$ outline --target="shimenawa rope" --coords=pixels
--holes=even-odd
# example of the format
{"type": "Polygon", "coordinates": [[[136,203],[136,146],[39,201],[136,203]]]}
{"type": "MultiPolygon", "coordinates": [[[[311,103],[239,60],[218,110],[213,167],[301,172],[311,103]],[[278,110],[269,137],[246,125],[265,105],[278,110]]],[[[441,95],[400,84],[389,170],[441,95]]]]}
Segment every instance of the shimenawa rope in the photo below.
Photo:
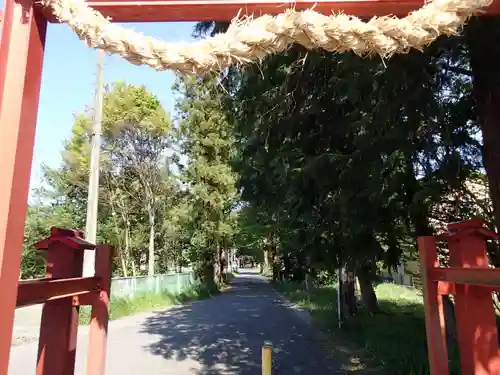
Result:
{"type": "Polygon", "coordinates": [[[411,49],[421,49],[432,42],[440,35],[455,35],[470,17],[478,13],[491,4],[493,0],[433,0],[402,19],[388,16],[371,18],[368,22],[343,14],[323,15],[313,10],[297,11],[290,9],[276,16],[265,15],[257,18],[234,19],[226,33],[216,35],[194,43],[167,43],[112,23],[97,11],[87,6],[83,0],[41,0],[43,5],[50,8],[60,22],[68,24],[89,47],[101,49],[109,53],[116,54],[136,65],[147,65],[157,70],[174,70],[187,74],[200,74],[211,71],[219,71],[234,64],[244,64],[258,61],[269,54],[283,52],[293,44],[298,43],[309,49],[321,48],[333,52],[343,52],[351,50],[361,56],[377,54],[387,58],[396,53],[406,53],[411,49]]]}

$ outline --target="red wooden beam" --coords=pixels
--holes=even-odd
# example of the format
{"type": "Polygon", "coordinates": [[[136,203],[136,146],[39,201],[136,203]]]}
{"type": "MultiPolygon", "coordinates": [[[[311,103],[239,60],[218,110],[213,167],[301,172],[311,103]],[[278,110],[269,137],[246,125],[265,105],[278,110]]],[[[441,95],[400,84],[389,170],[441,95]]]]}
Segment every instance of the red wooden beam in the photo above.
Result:
{"type": "Polygon", "coordinates": [[[20,281],[17,299],[17,307],[19,307],[36,304],[68,297],[82,295],[91,292],[99,290],[99,285],[101,281],[101,277],[79,277],[81,278],[57,279],[47,279],[20,281]]]}
{"type": "MultiPolygon", "coordinates": [[[[300,10],[309,9],[313,7],[318,13],[329,14],[341,12],[360,17],[367,17],[387,15],[405,16],[410,12],[420,8],[425,1],[411,0],[327,0],[323,1],[311,0],[299,0],[295,2],[291,2],[272,0],[142,0],[88,0],[86,4],[97,10],[107,17],[111,18],[113,22],[169,22],[192,21],[228,21],[232,19],[241,11],[241,15],[252,15],[257,16],[265,14],[277,14],[282,12],[286,9],[293,8],[300,10]]],[[[500,14],[500,0],[495,0],[488,10],[488,14],[500,14]]],[[[58,22],[47,10],[46,16],[50,22],[58,22]]]]}
{"type": "Polygon", "coordinates": [[[437,267],[439,268],[434,268],[430,276],[434,280],[441,281],[454,282],[460,284],[472,284],[480,286],[496,287],[500,287],[500,269],[490,268],[454,268],[456,267],[445,268],[437,267]]]}
{"type": "MultiPolygon", "coordinates": [[[[456,284],[452,282],[444,281],[438,281],[438,294],[441,295],[455,295],[456,293],[456,284]]],[[[492,292],[500,292],[500,286],[490,286],[482,285],[484,286],[480,286],[481,290],[491,293],[492,292]]]]}

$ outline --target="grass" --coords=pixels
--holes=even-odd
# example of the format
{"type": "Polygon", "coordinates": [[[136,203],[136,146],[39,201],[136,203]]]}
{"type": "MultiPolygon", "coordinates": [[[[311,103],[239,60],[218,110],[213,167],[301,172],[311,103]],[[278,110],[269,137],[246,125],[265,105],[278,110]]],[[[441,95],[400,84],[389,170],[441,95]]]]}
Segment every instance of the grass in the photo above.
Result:
{"type": "MultiPolygon", "coordinates": [[[[376,292],[382,312],[373,316],[361,311],[357,316],[345,323],[341,329],[338,328],[337,313],[337,295],[335,287],[324,287],[314,288],[308,294],[296,284],[276,284],[277,289],[289,299],[301,307],[310,311],[315,325],[327,334],[323,337],[326,345],[335,357],[341,362],[344,369],[349,373],[363,374],[404,375],[422,375],[429,374],[427,355],[425,326],[423,304],[422,298],[415,289],[392,284],[381,284],[376,287],[376,292]]],[[[450,348],[450,369],[453,374],[458,374],[456,348],[450,348]]]]}
{"type": "MultiPolygon", "coordinates": [[[[110,320],[114,320],[141,312],[145,312],[160,308],[172,306],[196,300],[206,299],[219,292],[218,288],[214,285],[196,285],[177,295],[165,292],[161,293],[148,293],[132,298],[112,298],[110,304],[110,320]]],[[[84,325],[88,325],[90,321],[90,306],[85,306],[80,309],[79,320],[79,324],[84,325]]]]}

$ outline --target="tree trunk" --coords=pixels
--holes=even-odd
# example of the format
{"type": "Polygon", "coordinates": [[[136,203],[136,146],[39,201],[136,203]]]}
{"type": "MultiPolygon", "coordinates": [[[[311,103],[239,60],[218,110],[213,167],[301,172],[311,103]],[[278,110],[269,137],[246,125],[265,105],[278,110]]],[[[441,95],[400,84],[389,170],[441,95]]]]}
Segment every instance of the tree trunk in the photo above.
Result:
{"type": "Polygon", "coordinates": [[[342,297],[342,303],[344,310],[342,315],[346,318],[354,316],[357,314],[357,302],[355,294],[355,275],[354,270],[345,270],[342,275],[342,283],[341,287],[342,297]]]}
{"type": "Polygon", "coordinates": [[[224,275],[227,275],[230,271],[231,273],[230,265],[230,261],[229,250],[227,246],[227,245],[224,246],[223,257],[223,271],[224,275]]]}
{"type": "Polygon", "coordinates": [[[150,212],[149,216],[150,230],[149,240],[148,255],[148,276],[152,277],[155,273],[155,246],[154,242],[155,236],[155,219],[154,214],[150,212]]]}
{"type": "Polygon", "coordinates": [[[224,280],[223,279],[223,267],[222,254],[223,252],[221,247],[218,243],[216,247],[215,260],[215,268],[214,281],[219,284],[222,284],[224,280]]]}
{"type": "Polygon", "coordinates": [[[218,276],[218,280],[219,284],[223,283],[224,281],[224,265],[223,254],[223,250],[222,246],[218,246],[217,260],[218,276]]]}
{"type": "Polygon", "coordinates": [[[311,258],[309,254],[306,258],[306,268],[304,280],[305,286],[306,291],[310,292],[312,284],[311,275],[311,258]]]}
{"type": "MultiPolygon", "coordinates": [[[[122,273],[124,277],[128,277],[128,273],[125,249],[122,248],[121,234],[120,231],[119,223],[115,221],[114,224],[114,231],[116,236],[118,249],[118,252],[120,260],[120,264],[122,269],[122,273]]],[[[114,207],[113,203],[111,203],[111,207],[112,217],[115,217],[116,213],[115,207],[114,207]]],[[[113,200],[112,198],[111,201],[113,200]]]]}
{"type": "Polygon", "coordinates": [[[116,226],[115,224],[115,230],[117,238],[118,243],[117,244],[118,248],[118,252],[120,260],[120,264],[122,269],[122,273],[124,277],[128,277],[127,257],[126,250],[123,248],[121,238],[120,231],[117,224],[116,226]]]}
{"type": "Polygon", "coordinates": [[[271,260],[272,282],[277,282],[280,276],[280,266],[278,256],[278,252],[277,245],[274,240],[274,238],[271,234],[271,238],[269,242],[270,245],[269,252],[271,260]]]}
{"type": "Polygon", "coordinates": [[[128,277],[128,273],[127,266],[124,255],[124,252],[125,251],[121,250],[118,252],[120,256],[120,262],[122,270],[123,275],[124,277],[128,277]]]}
{"type": "Polygon", "coordinates": [[[176,265],[177,271],[178,273],[182,273],[182,258],[180,253],[178,253],[177,256],[177,260],[176,265]]]}
{"type": "MultiPolygon", "coordinates": [[[[128,264],[131,259],[130,252],[130,237],[129,230],[130,232],[129,226],[128,219],[125,223],[125,246],[124,251],[126,260],[125,261],[125,267],[127,275],[128,275],[128,264]]],[[[135,275],[135,264],[132,268],[133,272],[134,277],[135,275]]]]}
{"type": "Polygon", "coordinates": [[[263,252],[264,261],[263,264],[263,273],[268,274],[270,270],[269,253],[268,249],[266,247],[263,252]]]}
{"type": "Polygon", "coordinates": [[[124,250],[127,273],[128,275],[128,266],[130,262],[130,264],[133,278],[137,276],[136,266],[134,259],[130,251],[130,224],[128,219],[128,215],[124,209],[124,204],[117,206],[119,207],[121,216],[124,223],[125,231],[125,241],[124,250]]]}
{"type": "Polygon", "coordinates": [[[135,277],[137,277],[137,268],[136,263],[134,257],[131,257],[130,260],[132,272],[132,276],[135,277]]]}
{"type": "Polygon", "coordinates": [[[206,285],[213,285],[216,279],[216,265],[215,267],[216,260],[214,257],[213,249],[205,249],[202,255],[202,263],[200,264],[201,268],[201,272],[202,282],[206,285]]]}
{"type": "Polygon", "coordinates": [[[273,253],[272,258],[272,280],[273,282],[277,282],[279,280],[280,274],[280,268],[279,264],[277,260],[277,257],[275,253],[273,253]]]}
{"type": "Polygon", "coordinates": [[[283,279],[290,280],[291,278],[291,274],[292,266],[291,262],[290,255],[286,253],[282,254],[281,255],[281,259],[283,266],[281,272],[281,280],[285,280],[283,279]]]}
{"type": "Polygon", "coordinates": [[[362,301],[365,308],[370,314],[375,314],[379,311],[379,307],[377,297],[373,287],[372,278],[369,272],[361,266],[357,273],[362,301]]]}

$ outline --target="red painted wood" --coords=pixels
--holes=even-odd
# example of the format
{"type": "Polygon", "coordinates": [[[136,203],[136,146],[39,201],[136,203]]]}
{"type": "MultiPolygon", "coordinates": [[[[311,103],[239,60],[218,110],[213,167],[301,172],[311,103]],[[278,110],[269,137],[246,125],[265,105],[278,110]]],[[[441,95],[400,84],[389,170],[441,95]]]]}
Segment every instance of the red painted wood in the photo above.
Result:
{"type": "Polygon", "coordinates": [[[441,295],[454,295],[455,293],[455,283],[446,281],[438,281],[438,294],[441,295]]]}
{"type": "Polygon", "coordinates": [[[442,298],[438,293],[438,283],[432,279],[432,273],[437,263],[437,258],[436,237],[418,237],[418,246],[420,258],[420,269],[422,281],[424,304],[428,354],[430,371],[430,375],[449,375],[448,356],[446,341],[446,332],[443,307],[442,298]]]}
{"type": "Polygon", "coordinates": [[[109,306],[111,285],[112,267],[113,250],[110,246],[104,245],[98,245],[96,249],[95,274],[101,278],[102,282],[99,298],[96,298],[92,308],[89,339],[89,346],[87,362],[87,375],[104,375],[105,371],[106,349],[109,314],[109,306]]]}
{"type": "MultiPolygon", "coordinates": [[[[70,295],[65,298],[47,301],[43,308],[41,324],[36,375],[74,375],[78,326],[78,308],[73,305],[73,299],[70,295]]],[[[46,278],[80,278],[75,282],[81,284],[88,283],[95,287],[95,280],[81,278],[83,266],[83,249],[75,251],[68,244],[58,240],[53,240],[48,246],[47,254],[48,258],[46,278]]],[[[65,284],[61,282],[58,286],[76,284],[70,281],[65,284]]]]}
{"type": "Polygon", "coordinates": [[[21,281],[19,284],[19,289],[17,299],[17,307],[26,306],[64,298],[87,294],[93,291],[98,291],[101,280],[99,277],[79,277],[81,278],[57,279],[46,279],[21,281]]]}
{"type": "Polygon", "coordinates": [[[0,158],[2,178],[0,186],[0,288],[2,299],[2,306],[0,310],[0,374],[7,374],[10,351],[14,313],[16,302],[24,227],[27,210],[28,194],[38,106],[46,28],[46,20],[34,9],[32,0],[4,0],[5,8],[0,45],[0,158]]]}
{"type": "Polygon", "coordinates": [[[1,42],[2,28],[3,22],[4,12],[1,8],[0,11],[0,40],[1,42]]]}
{"type": "Polygon", "coordinates": [[[468,220],[465,220],[460,222],[456,222],[447,224],[447,229],[452,232],[458,231],[466,229],[476,229],[483,228],[484,226],[484,221],[480,219],[472,219],[468,220]]]}
{"type": "Polygon", "coordinates": [[[49,245],[55,242],[59,242],[65,244],[68,251],[77,250],[95,249],[95,244],[89,243],[83,239],[84,235],[81,231],[71,229],[55,227],[52,227],[50,236],[46,238],[39,241],[34,245],[36,249],[41,250],[47,250],[49,247],[49,245]]]}
{"type": "Polygon", "coordinates": [[[458,267],[442,268],[438,267],[433,269],[430,275],[434,280],[453,282],[460,284],[473,284],[479,286],[489,287],[489,290],[500,288],[500,269],[492,268],[462,268],[458,267]]]}
{"type": "MultiPolygon", "coordinates": [[[[455,288],[455,302],[457,333],[460,355],[461,373],[469,375],[500,375],[500,370],[497,327],[495,314],[490,291],[475,285],[457,284],[455,288]]],[[[484,236],[479,233],[470,233],[466,236],[461,236],[449,239],[450,264],[454,267],[475,268],[476,275],[483,273],[497,276],[497,272],[493,273],[491,269],[487,268],[489,264],[484,236]]]]}
{"type": "MultiPolygon", "coordinates": [[[[330,0],[326,1],[300,0],[293,2],[270,0],[134,0],[88,0],[87,4],[115,22],[167,22],[190,21],[229,21],[239,14],[259,16],[265,14],[278,14],[289,8],[300,10],[309,9],[314,6],[315,11],[328,15],[339,12],[360,17],[367,17],[388,15],[405,16],[410,12],[419,8],[423,5],[425,1],[411,0],[330,0]]],[[[491,14],[500,14],[500,0],[496,0],[487,11],[491,14]]],[[[52,22],[57,22],[50,12],[45,12],[47,18],[52,22]]]]}

